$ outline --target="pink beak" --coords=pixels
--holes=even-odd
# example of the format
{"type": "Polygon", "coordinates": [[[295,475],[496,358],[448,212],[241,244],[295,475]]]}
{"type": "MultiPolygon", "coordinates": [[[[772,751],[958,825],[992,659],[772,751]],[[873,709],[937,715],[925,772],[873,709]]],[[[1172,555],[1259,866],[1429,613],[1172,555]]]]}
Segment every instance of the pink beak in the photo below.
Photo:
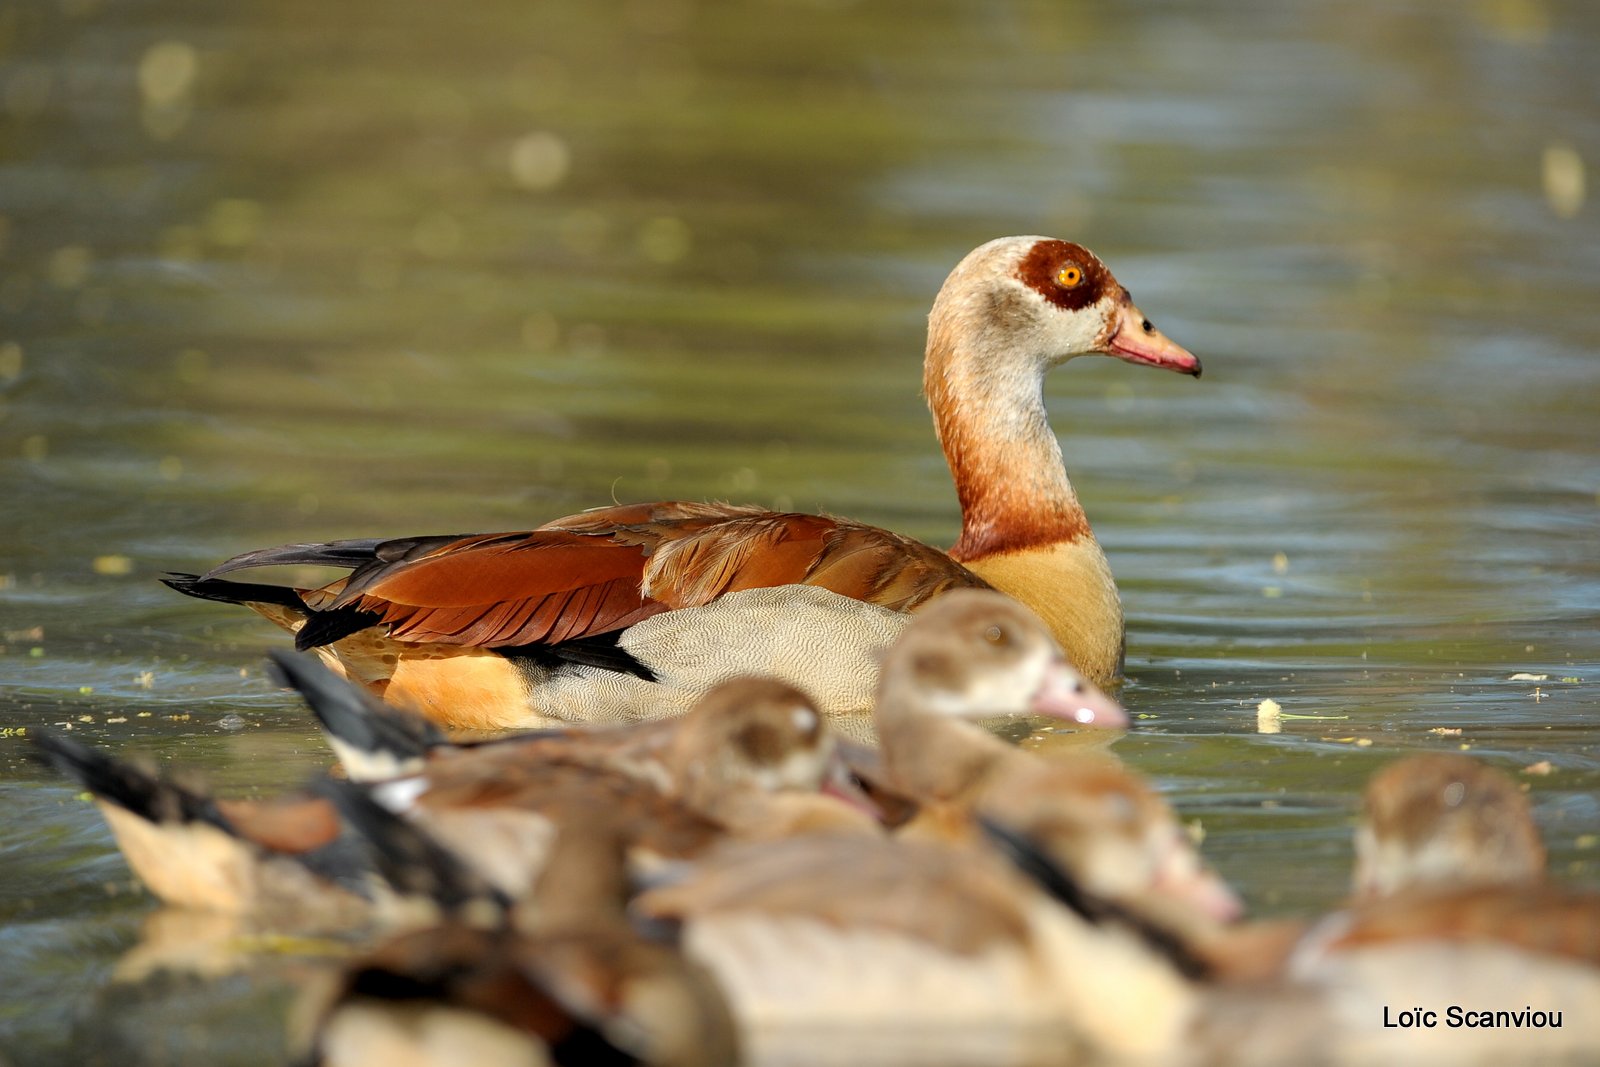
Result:
{"type": "Polygon", "coordinates": [[[1033,713],[1086,726],[1109,728],[1126,728],[1131,721],[1119,703],[1082,678],[1064,659],[1057,659],[1049,667],[1039,688],[1032,697],[1030,709],[1033,713]]]}
{"type": "Polygon", "coordinates": [[[1132,302],[1125,300],[1119,307],[1109,334],[1099,351],[1133,363],[1153,366],[1199,377],[1202,369],[1198,358],[1169,339],[1152,325],[1132,302]]]}
{"type": "Polygon", "coordinates": [[[866,814],[878,822],[885,822],[885,815],[882,809],[856,784],[848,766],[842,758],[835,757],[830,763],[826,776],[821,784],[820,792],[836,799],[848,806],[866,814]]]}
{"type": "Polygon", "coordinates": [[[1180,901],[1213,920],[1229,923],[1243,915],[1243,904],[1235,892],[1219,874],[1203,865],[1186,840],[1178,839],[1170,848],[1157,874],[1153,888],[1164,895],[1180,901]]]}

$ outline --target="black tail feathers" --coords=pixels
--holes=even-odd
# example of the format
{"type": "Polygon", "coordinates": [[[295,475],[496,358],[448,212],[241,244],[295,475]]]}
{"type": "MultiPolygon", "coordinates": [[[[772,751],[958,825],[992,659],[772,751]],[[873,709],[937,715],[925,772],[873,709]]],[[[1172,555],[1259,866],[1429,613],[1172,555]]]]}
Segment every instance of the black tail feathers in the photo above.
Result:
{"type": "Polygon", "coordinates": [[[53,731],[30,729],[29,735],[41,757],[58,771],[98,798],[110,802],[152,822],[206,822],[231,832],[231,828],[210,797],[169,780],[135,762],[118,759],[53,731]]]}
{"type": "Polygon", "coordinates": [[[314,611],[308,608],[295,589],[285,586],[244,582],[174,572],[161,579],[164,584],[178,592],[199,599],[231,604],[267,604],[284,607],[307,620],[295,634],[295,647],[301,651],[324,646],[382,621],[376,613],[346,606],[327,610],[314,611]]]}
{"type": "Polygon", "coordinates": [[[448,914],[458,913],[473,903],[486,902],[504,916],[510,913],[512,902],[501,892],[421,828],[379,804],[366,786],[329,779],[319,783],[316,790],[334,803],[344,820],[368,844],[375,866],[387,882],[400,894],[431,900],[448,914]]]}
{"type": "Polygon", "coordinates": [[[270,651],[268,655],[275,680],[298,691],[329,735],[362,752],[388,755],[399,761],[421,758],[433,747],[447,743],[442,733],[429,721],[421,716],[384,704],[328,669],[313,657],[297,653],[270,651]]]}
{"type": "Polygon", "coordinates": [[[160,581],[179,593],[199,599],[231,604],[262,603],[283,606],[303,615],[307,612],[305,604],[294,590],[289,587],[215,579],[179,572],[170,572],[160,581]]]}

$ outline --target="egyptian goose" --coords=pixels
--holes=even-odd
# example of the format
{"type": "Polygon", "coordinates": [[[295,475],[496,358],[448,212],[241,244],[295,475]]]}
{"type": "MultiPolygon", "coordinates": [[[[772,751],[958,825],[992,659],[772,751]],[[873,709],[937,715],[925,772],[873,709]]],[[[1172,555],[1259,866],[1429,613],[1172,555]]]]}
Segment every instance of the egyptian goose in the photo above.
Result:
{"type": "Polygon", "coordinates": [[[623,913],[626,884],[623,855],[628,829],[605,812],[566,811],[547,866],[529,900],[532,929],[506,925],[484,929],[453,917],[438,926],[401,935],[349,966],[317,1009],[306,1062],[324,1067],[523,1067],[544,1063],[636,1063],[673,1067],[731,1067],[738,1059],[735,1031],[724,1000],[710,976],[669,945],[649,941],[631,929],[623,913]]]}
{"type": "MultiPolygon", "coordinates": [[[[1473,1063],[1583,1061],[1600,1057],[1600,1037],[1582,1023],[1600,1000],[1600,893],[1544,884],[1545,853],[1526,797],[1510,777],[1471,757],[1448,752],[1406,758],[1375,774],[1366,790],[1362,823],[1358,829],[1354,903],[1319,920],[1289,947],[1278,977],[1301,999],[1299,1047],[1320,1046],[1331,1061],[1473,1063]],[[1303,1009],[1308,1000],[1322,1018],[1308,1020],[1303,1009]]],[[[1257,1007],[1249,1027],[1258,1040],[1270,1034],[1282,1045],[1282,1013],[1257,1007]]]]}
{"type": "Polygon", "coordinates": [[[1480,760],[1458,753],[1432,753],[1401,759],[1373,775],[1364,793],[1362,817],[1356,829],[1352,904],[1315,923],[1250,924],[1254,929],[1233,928],[1224,934],[1190,928],[1189,937],[1224,970],[1239,970],[1242,937],[1257,936],[1256,952],[1243,968],[1258,976],[1279,975],[1294,967],[1311,972],[1331,955],[1364,946],[1442,941],[1484,941],[1541,954],[1571,954],[1600,965],[1600,897],[1544,886],[1546,853],[1526,795],[1513,779],[1480,760]]]}
{"type": "Polygon", "coordinates": [[[1405,889],[1540,882],[1545,875],[1546,853],[1526,794],[1510,777],[1477,759],[1458,753],[1436,753],[1402,759],[1373,776],[1364,794],[1363,816],[1356,832],[1354,891],[1358,899],[1388,896],[1405,889]]]}
{"type": "MultiPolygon", "coordinates": [[[[415,713],[379,702],[306,656],[273,652],[274,671],[306,699],[350,777],[357,781],[407,781],[406,791],[423,780],[448,790],[462,782],[493,782],[498,795],[509,795],[532,777],[540,791],[553,780],[547,765],[575,765],[639,780],[671,796],[737,837],[779,837],[798,832],[868,832],[877,828],[877,812],[851,779],[832,730],[805,694],[776,678],[739,677],[717,684],[683,717],[604,728],[567,728],[515,734],[479,742],[451,742],[415,713]]],[[[389,784],[383,795],[395,796],[397,787],[389,784]]]]}
{"type": "MultiPolygon", "coordinates": [[[[1015,857],[986,846],[981,836],[958,844],[895,837],[883,842],[843,837],[810,837],[725,847],[689,870],[681,882],[648,890],[634,904],[640,915],[681,924],[686,951],[716,974],[728,996],[752,1063],[828,1062],[847,1048],[851,1063],[1058,1063],[1088,1052],[1134,1055],[1174,1047],[1196,1012],[1190,980],[1205,973],[1207,964],[1161,925],[1141,916],[1143,897],[1163,891],[1159,874],[1167,846],[1163,834],[1139,832],[1104,849],[1076,839],[1068,853],[1087,879],[1057,870],[1049,893],[1015,857]],[[1086,880],[1114,887],[1114,898],[1086,888],[1086,880]],[[1132,870],[1097,869],[1132,856],[1132,870]],[[1150,857],[1135,855],[1159,840],[1150,857]]],[[[1029,804],[1036,796],[1005,807],[1006,842],[1048,840],[1060,827],[1051,806],[1029,804]]],[[[1085,813],[1082,837],[1093,836],[1096,810],[1085,813]]],[[[1002,816],[985,823],[995,833],[1002,816]]]]}
{"type": "Polygon", "coordinates": [[[367,882],[370,864],[342,833],[337,814],[324,802],[310,796],[293,796],[267,802],[231,801],[213,797],[198,787],[182,784],[133,761],[119,760],[65,736],[40,729],[28,733],[40,756],[94,797],[130,867],[151,893],[168,904],[210,911],[258,916],[270,923],[280,919],[314,928],[347,926],[365,919],[371,902],[367,882]]]}
{"type": "Polygon", "coordinates": [[[1041,844],[1057,861],[1075,866],[1092,890],[1113,896],[1149,884],[1219,921],[1237,917],[1241,906],[1229,887],[1201,863],[1170,806],[1134,774],[1106,755],[1047,759],[1004,742],[980,724],[1005,715],[1049,714],[1061,720],[1104,726],[1126,725],[1126,713],[1067,666],[1043,621],[1019,603],[989,591],[955,591],[922,611],[885,658],[874,715],[881,744],[877,766],[863,769],[873,785],[922,807],[900,831],[915,838],[960,839],[971,835],[973,812],[1027,823],[1045,836],[1041,844]]]}
{"type": "Polygon", "coordinates": [[[1403,926],[1344,925],[1303,941],[1290,974],[1221,985],[1215,959],[1137,903],[1101,897],[1030,844],[1042,828],[994,821],[985,827],[1017,864],[1003,863],[993,852],[895,839],[883,844],[848,838],[810,838],[727,848],[693,868],[680,883],[648,890],[634,905],[643,916],[680,923],[686,952],[714,973],[726,992],[751,1063],[828,1063],[847,1047],[851,1063],[1010,1064],[1077,1062],[1228,1064],[1433,1062],[1490,1064],[1567,1055],[1585,1063],[1600,1052],[1600,1034],[1580,1023],[1600,995],[1594,933],[1600,917],[1594,894],[1534,895],[1513,906],[1503,890],[1483,889],[1485,902],[1403,926]],[[1449,1004],[1471,1011],[1564,1013],[1566,1029],[1448,1030],[1442,1022],[1449,1004]],[[1437,1010],[1438,1029],[1386,1029],[1385,1020],[1416,1004],[1437,1010]],[[1543,926],[1543,942],[1504,936],[1506,924],[1543,926]]]}
{"type": "Polygon", "coordinates": [[[1600,1001],[1600,892],[1528,882],[1472,882],[1487,873],[1482,864],[1468,864],[1457,887],[1435,881],[1437,852],[1427,861],[1410,866],[1408,875],[1422,879],[1323,918],[1295,946],[1284,973],[1295,988],[1311,990],[1328,1002],[1344,1031],[1337,1039],[1349,1050],[1344,1058],[1367,1061],[1499,1064],[1506,1062],[1600,1062],[1600,1034],[1589,1020],[1600,1001]]]}
{"type": "Polygon", "coordinates": [[[1458,943],[1486,943],[1535,954],[1570,958],[1600,968],[1600,894],[1544,884],[1546,852],[1527,797],[1513,779],[1478,759],[1455,753],[1419,755],[1398,761],[1373,776],[1365,792],[1363,817],[1356,833],[1355,904],[1323,921],[1299,948],[1293,965],[1304,973],[1347,951],[1430,939],[1458,943]]]}
{"type": "Polygon", "coordinates": [[[879,773],[882,783],[917,800],[972,802],[991,784],[1036,766],[1039,758],[999,739],[980,724],[1007,717],[1042,716],[1079,725],[1114,728],[1127,726],[1127,716],[1120,706],[1090,683],[1067,661],[1044,621],[1020,603],[992,591],[966,590],[951,592],[921,611],[884,658],[873,717],[881,748],[879,773]]]}
{"type": "MultiPolygon", "coordinates": [[[[681,722],[645,725],[646,736],[630,747],[624,738],[539,738],[449,750],[403,775],[368,785],[375,804],[415,822],[490,887],[511,900],[523,894],[543,865],[554,830],[552,811],[576,806],[627,814],[635,821],[633,854],[641,865],[692,858],[727,836],[761,839],[806,832],[879,833],[871,808],[846,786],[833,738],[817,710],[794,688],[771,679],[735,679],[717,686],[681,722]],[[826,783],[836,795],[818,794],[826,783]]],[[[220,799],[49,732],[35,732],[35,744],[51,763],[94,795],[133,871],[159,899],[178,906],[256,916],[271,925],[347,926],[374,911],[380,921],[410,923],[417,894],[402,891],[345,832],[339,796],[328,797],[326,788],[257,801],[220,799]]],[[[323,701],[331,686],[314,690],[323,701]]]]}
{"type": "Polygon", "coordinates": [[[1073,873],[1074,881],[1096,897],[1122,904],[1158,919],[1190,920],[1179,925],[1188,931],[1236,920],[1244,910],[1238,897],[1223,879],[1205,863],[1171,807],[1148,783],[1112,758],[1096,755],[1081,755],[1037,763],[1032,768],[986,790],[974,808],[980,819],[1025,831],[1029,841],[1057,865],[1073,873]]]}
{"type": "Polygon", "coordinates": [[[488,728],[639,717],[680,712],[711,684],[737,674],[770,673],[809,688],[827,713],[864,711],[870,704],[874,656],[895,637],[895,619],[954,588],[994,586],[1038,611],[1086,677],[1104,684],[1121,670],[1124,625],[1116,585],[1069,480],[1041,398],[1044,373],[1074,356],[1096,353],[1198,376],[1200,361],[1155,329],[1096,255],[1077,244],[1039,236],[991,240],[965,257],[942,286],[930,314],[923,384],[962,508],[962,533],[948,554],[888,531],[843,519],[736,506],[674,502],[607,507],[557,519],[528,532],[297,544],[242,554],[200,576],[172,575],[167,584],[191,596],[248,605],[385,699],[417,708],[442,723],[488,728]],[[346,569],[349,575],[321,588],[301,589],[226,580],[222,575],[268,565],[319,565],[346,569]]]}
{"type": "Polygon", "coordinates": [[[850,777],[832,730],[804,693],[774,678],[740,677],[717,684],[684,716],[604,728],[572,727],[511,734],[481,741],[451,741],[419,714],[381,702],[328,670],[313,658],[295,653],[269,652],[277,678],[298,691],[322,724],[326,737],[351,780],[371,782],[423,775],[434,759],[467,758],[514,779],[548,763],[576,764],[640,779],[711,817],[739,835],[763,832],[781,836],[806,823],[852,825],[873,808],[850,777]]]}
{"type": "Polygon", "coordinates": [[[369,785],[371,796],[388,811],[409,818],[513,898],[525,890],[542,868],[554,826],[551,811],[582,800],[590,807],[627,811],[639,824],[634,833],[642,861],[691,858],[723,836],[763,838],[823,830],[877,835],[877,820],[866,810],[818,791],[841,774],[832,738],[817,711],[792,686],[769,679],[734,679],[717,686],[692,710],[659,753],[651,755],[580,748],[564,754],[553,746],[538,760],[539,742],[495,744],[430,760],[420,773],[369,785]]]}

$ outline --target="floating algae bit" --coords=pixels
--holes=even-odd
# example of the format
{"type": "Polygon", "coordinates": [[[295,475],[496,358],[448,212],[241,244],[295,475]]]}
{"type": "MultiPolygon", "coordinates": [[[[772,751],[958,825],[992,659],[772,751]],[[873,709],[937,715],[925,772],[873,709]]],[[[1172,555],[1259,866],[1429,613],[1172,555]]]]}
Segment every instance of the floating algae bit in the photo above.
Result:
{"type": "Polygon", "coordinates": [[[1258,732],[1264,734],[1273,734],[1280,733],[1282,717],[1281,706],[1275,701],[1269,698],[1259,703],[1257,709],[1257,724],[1258,732]]]}
{"type": "Polygon", "coordinates": [[[1269,697],[1257,705],[1257,729],[1260,734],[1276,734],[1281,732],[1281,725],[1284,720],[1338,720],[1347,719],[1349,715],[1317,715],[1295,714],[1283,712],[1279,703],[1269,697]]]}

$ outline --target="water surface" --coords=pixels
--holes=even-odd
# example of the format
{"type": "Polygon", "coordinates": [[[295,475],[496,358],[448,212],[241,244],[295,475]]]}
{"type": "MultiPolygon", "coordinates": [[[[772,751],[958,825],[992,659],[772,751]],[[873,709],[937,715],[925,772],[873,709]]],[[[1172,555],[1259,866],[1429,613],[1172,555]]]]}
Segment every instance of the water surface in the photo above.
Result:
{"type": "Polygon", "coordinates": [[[283,1005],[302,974],[291,950],[225,980],[111,980],[149,912],[93,808],[27,758],[16,729],[65,723],[89,741],[199,767],[218,789],[250,796],[296,784],[327,763],[303,712],[261,677],[261,652],[283,640],[247,614],[174,596],[153,580],[253,547],[300,539],[520,528],[610,499],[721,498],[846,514],[948,545],[959,526],[952,491],[918,392],[924,314],[944,274],[972,246],[1003,233],[1052,233],[1095,247],[1166,332],[1204,357],[1202,381],[1088,359],[1053,374],[1046,394],[1070,469],[1120,581],[1130,626],[1126,702],[1142,719],[1116,750],[1159,782],[1205,834],[1205,849],[1262,913],[1300,914],[1337,901],[1348,877],[1350,818],[1364,777],[1402,752],[1468,748],[1527,781],[1559,876],[1600,885],[1596,686],[1600,684],[1599,226],[1581,178],[1600,153],[1600,8],[1541,0],[1417,3],[1179,5],[818,3],[535,5],[508,2],[221,5],[38,0],[0,10],[0,485],[8,518],[0,549],[1,970],[0,1047],[15,1062],[260,1064],[281,1059],[283,1005]],[[1270,697],[1296,715],[1278,735],[1256,733],[1256,705],[1270,697]]]}

